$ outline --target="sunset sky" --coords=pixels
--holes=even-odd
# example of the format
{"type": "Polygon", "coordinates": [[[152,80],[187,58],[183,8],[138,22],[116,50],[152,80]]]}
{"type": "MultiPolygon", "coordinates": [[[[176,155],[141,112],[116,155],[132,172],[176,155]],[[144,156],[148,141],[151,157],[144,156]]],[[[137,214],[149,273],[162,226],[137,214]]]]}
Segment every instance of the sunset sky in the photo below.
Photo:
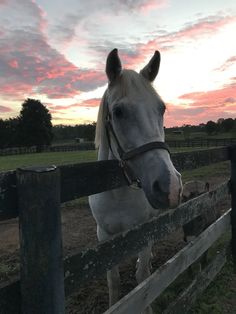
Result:
{"type": "Polygon", "coordinates": [[[17,116],[25,98],[37,98],[52,112],[53,124],[72,124],[89,123],[96,120],[100,99],[107,85],[107,81],[104,71],[107,54],[114,48],[118,48],[124,67],[140,70],[157,49],[161,52],[161,64],[159,74],[154,84],[156,89],[166,104],[165,124],[167,127],[188,124],[197,124],[220,118],[236,117],[236,0],[228,0],[121,0],[0,0],[0,118],[4,119],[17,116]]]}

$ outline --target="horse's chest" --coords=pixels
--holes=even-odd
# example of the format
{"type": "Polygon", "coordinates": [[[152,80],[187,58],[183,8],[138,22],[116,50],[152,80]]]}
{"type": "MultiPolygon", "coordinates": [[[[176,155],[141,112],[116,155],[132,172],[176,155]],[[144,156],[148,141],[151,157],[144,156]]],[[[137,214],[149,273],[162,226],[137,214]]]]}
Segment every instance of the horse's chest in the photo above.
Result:
{"type": "Polygon", "coordinates": [[[98,225],[104,230],[112,234],[125,231],[133,227],[146,221],[150,218],[150,207],[145,197],[135,192],[127,194],[123,193],[114,197],[114,192],[110,194],[104,194],[97,197],[96,201],[90,201],[91,208],[98,225]]]}
{"type": "Polygon", "coordinates": [[[134,208],[130,208],[128,209],[122,209],[118,210],[114,213],[111,215],[108,214],[103,220],[103,224],[105,224],[106,229],[109,229],[109,232],[114,233],[125,231],[137,225],[142,223],[147,220],[148,220],[149,216],[147,212],[143,209],[142,212],[140,209],[140,211],[134,208]]]}

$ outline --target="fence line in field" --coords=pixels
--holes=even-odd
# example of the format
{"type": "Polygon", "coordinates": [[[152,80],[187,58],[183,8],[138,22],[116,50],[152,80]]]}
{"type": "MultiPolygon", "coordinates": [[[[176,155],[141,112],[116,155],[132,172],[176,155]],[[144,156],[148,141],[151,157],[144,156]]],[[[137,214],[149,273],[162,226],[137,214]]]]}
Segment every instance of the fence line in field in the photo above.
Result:
{"type": "MultiPolygon", "coordinates": [[[[38,146],[26,147],[12,147],[0,149],[0,156],[27,154],[46,152],[63,152],[76,151],[91,150],[95,150],[95,146],[93,142],[83,142],[85,143],[58,145],[44,146],[36,147],[38,146]]],[[[221,139],[202,139],[180,140],[166,140],[166,142],[169,146],[173,148],[190,147],[217,147],[228,146],[236,144],[236,138],[225,138],[221,139]]]]}
{"type": "MultiPolygon", "coordinates": [[[[21,170],[4,173],[0,175],[0,220],[18,216],[18,209],[20,213],[21,278],[14,281],[0,286],[0,307],[4,313],[16,313],[21,306],[23,313],[64,313],[64,281],[66,295],[70,295],[87,280],[96,278],[128,256],[136,253],[146,245],[150,240],[155,241],[163,238],[205,211],[207,207],[213,207],[227,195],[228,187],[227,182],[214,190],[184,204],[144,224],[99,245],[95,248],[75,253],[64,260],[64,276],[62,263],[60,213],[60,202],[68,201],[83,196],[119,187],[126,184],[123,174],[116,161],[104,161],[84,164],[55,167],[33,167],[21,170]],[[35,251],[35,247],[41,247],[40,251],[35,251]],[[16,302],[12,303],[13,296],[16,302]]],[[[200,165],[231,159],[231,179],[230,183],[232,200],[232,212],[229,211],[217,220],[193,242],[179,252],[169,261],[110,309],[106,313],[137,313],[136,306],[140,312],[182,272],[213,244],[216,239],[230,226],[230,215],[232,220],[232,253],[236,257],[236,147],[226,148],[212,149],[208,151],[175,154],[172,158],[178,170],[195,168],[200,165]]],[[[215,274],[220,270],[223,262],[218,260],[215,274]]]]}

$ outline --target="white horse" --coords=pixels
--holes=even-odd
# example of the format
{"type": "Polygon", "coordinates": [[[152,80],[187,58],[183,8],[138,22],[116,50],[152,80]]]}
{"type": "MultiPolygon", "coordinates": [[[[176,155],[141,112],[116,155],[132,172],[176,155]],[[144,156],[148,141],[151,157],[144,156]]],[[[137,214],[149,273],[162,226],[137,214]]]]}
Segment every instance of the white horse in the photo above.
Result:
{"type": "MultiPolygon", "coordinates": [[[[95,142],[98,149],[98,160],[105,160],[116,159],[120,161],[128,181],[136,180],[141,188],[135,188],[128,186],[93,195],[88,198],[92,212],[97,224],[97,235],[99,241],[107,240],[116,233],[123,232],[139,224],[148,221],[152,216],[157,216],[161,209],[176,207],[179,203],[182,191],[181,175],[177,172],[172,163],[168,148],[164,141],[163,117],[165,109],[164,103],[151,85],[159,70],[160,54],[157,50],[148,64],[138,73],[132,70],[122,69],[117,49],[113,49],[107,57],[106,72],[109,83],[101,102],[98,117],[95,142]]],[[[137,282],[140,283],[150,275],[151,244],[139,254],[136,273],[137,282]]],[[[119,300],[120,292],[120,281],[118,265],[107,273],[109,292],[109,302],[110,306],[119,300]]],[[[153,313],[150,306],[145,313],[153,313]]]]}

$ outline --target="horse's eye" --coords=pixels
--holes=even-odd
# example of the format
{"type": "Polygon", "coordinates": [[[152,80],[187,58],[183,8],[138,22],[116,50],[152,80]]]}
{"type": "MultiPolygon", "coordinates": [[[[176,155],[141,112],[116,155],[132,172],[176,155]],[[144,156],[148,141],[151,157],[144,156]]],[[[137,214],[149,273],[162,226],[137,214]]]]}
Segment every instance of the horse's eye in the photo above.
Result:
{"type": "Polygon", "coordinates": [[[117,107],[113,109],[113,113],[116,118],[122,118],[123,116],[123,112],[122,108],[118,107],[117,107]]]}

